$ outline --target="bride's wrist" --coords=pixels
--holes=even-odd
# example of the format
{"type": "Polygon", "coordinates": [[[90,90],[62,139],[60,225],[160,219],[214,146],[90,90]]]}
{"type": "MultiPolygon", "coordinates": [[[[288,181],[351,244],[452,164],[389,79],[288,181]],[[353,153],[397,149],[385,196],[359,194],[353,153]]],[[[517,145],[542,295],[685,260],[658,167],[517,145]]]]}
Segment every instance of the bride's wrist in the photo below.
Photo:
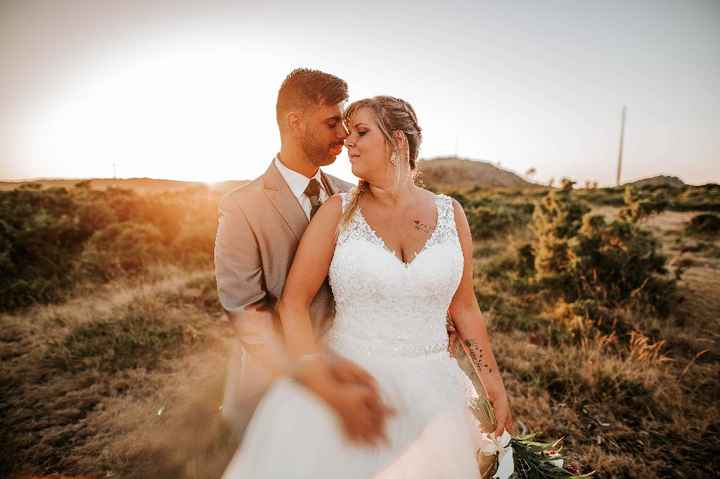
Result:
{"type": "Polygon", "coordinates": [[[322,376],[322,372],[327,368],[327,362],[324,356],[321,352],[312,352],[303,354],[293,361],[290,367],[289,376],[293,379],[303,382],[307,382],[309,378],[314,377],[322,376]]]}
{"type": "Polygon", "coordinates": [[[503,395],[507,395],[507,393],[503,383],[501,379],[500,380],[486,381],[485,385],[488,395],[496,397],[503,395]]]}

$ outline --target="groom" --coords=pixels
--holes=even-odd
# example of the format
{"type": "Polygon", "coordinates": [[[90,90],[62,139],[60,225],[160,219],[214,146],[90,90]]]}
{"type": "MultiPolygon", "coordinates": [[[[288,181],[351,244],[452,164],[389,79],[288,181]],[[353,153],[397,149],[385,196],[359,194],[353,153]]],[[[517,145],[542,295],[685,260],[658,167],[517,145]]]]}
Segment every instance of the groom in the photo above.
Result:
{"type": "MultiPolygon", "coordinates": [[[[282,84],[278,93],[276,111],[281,141],[281,149],[262,176],[224,196],[219,204],[219,222],[215,243],[215,271],[220,301],[236,332],[237,342],[228,373],[222,414],[238,435],[242,434],[257,404],[272,380],[272,363],[286,358],[280,324],[274,307],[282,292],[298,243],[311,218],[322,203],[335,193],[347,191],[353,186],[318,169],[334,162],[348,134],[342,119],[343,105],[348,97],[346,81],[318,70],[296,69],[289,74],[282,84]]],[[[327,328],[334,313],[334,304],[327,280],[312,301],[311,314],[314,330],[319,338],[327,328]]],[[[345,424],[345,430],[355,428],[358,435],[368,437],[368,427],[378,428],[379,418],[358,418],[355,411],[367,409],[360,406],[363,399],[358,397],[356,403],[345,401],[346,409],[337,411],[345,424]]],[[[339,389],[345,381],[363,382],[366,374],[352,363],[338,359],[332,363],[333,377],[339,389]]]]}

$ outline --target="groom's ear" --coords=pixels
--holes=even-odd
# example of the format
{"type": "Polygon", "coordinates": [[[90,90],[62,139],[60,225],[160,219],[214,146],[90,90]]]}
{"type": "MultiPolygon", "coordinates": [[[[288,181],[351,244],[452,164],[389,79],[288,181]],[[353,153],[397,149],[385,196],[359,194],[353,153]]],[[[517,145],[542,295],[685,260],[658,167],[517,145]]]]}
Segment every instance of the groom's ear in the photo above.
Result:
{"type": "Polygon", "coordinates": [[[286,113],[286,122],[288,130],[293,134],[302,134],[304,127],[303,116],[302,112],[293,111],[286,113]]]}

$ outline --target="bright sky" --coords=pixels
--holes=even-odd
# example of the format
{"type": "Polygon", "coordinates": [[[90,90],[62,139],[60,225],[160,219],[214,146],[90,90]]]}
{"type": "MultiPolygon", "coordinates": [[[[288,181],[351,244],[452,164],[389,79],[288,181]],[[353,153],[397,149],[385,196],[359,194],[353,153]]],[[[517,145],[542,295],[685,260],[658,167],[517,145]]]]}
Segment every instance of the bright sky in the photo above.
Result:
{"type": "MultiPolygon", "coordinates": [[[[622,104],[628,105],[623,181],[659,174],[675,175],[690,183],[720,182],[720,0],[524,1],[436,1],[393,2],[201,1],[1,0],[0,15],[0,178],[59,177],[110,177],[116,175],[203,180],[248,179],[263,172],[280,145],[273,112],[277,90],[285,75],[294,67],[308,66],[334,73],[349,82],[351,99],[386,93],[407,99],[415,106],[424,132],[423,157],[458,154],[464,157],[487,160],[519,173],[535,167],[538,181],[568,176],[581,183],[588,179],[614,185],[622,104]]],[[[352,180],[344,151],[329,171],[352,180]]]]}

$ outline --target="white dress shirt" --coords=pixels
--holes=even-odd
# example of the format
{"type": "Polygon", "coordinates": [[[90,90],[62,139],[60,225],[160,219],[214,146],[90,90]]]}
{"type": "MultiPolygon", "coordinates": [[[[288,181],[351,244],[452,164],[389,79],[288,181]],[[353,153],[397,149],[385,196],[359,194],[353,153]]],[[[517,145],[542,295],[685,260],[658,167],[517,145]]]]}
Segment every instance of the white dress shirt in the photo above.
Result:
{"type": "MultiPolygon", "coordinates": [[[[304,193],[311,179],[298,172],[291,170],[281,162],[277,156],[275,158],[275,164],[283,178],[298,201],[309,220],[312,207],[310,200],[304,193]]],[[[323,203],[327,200],[329,196],[322,181],[320,169],[318,170],[313,178],[317,180],[320,185],[320,202],[323,203]]]]}

